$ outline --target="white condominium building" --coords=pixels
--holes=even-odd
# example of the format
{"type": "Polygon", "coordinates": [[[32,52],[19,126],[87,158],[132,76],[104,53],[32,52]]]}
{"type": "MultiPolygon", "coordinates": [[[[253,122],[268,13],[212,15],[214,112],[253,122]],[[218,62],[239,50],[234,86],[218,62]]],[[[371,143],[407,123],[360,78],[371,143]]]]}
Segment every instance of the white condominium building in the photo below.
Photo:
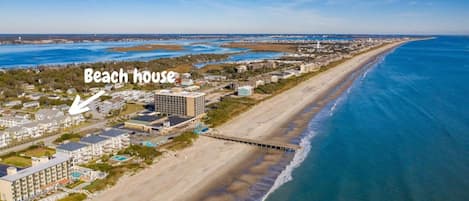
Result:
{"type": "Polygon", "coordinates": [[[70,159],[67,155],[57,154],[50,159],[46,157],[38,158],[33,158],[33,166],[23,169],[18,169],[15,167],[10,167],[3,165],[0,166],[3,170],[0,179],[0,199],[4,201],[12,201],[33,200],[46,193],[57,189],[57,186],[61,184],[64,185],[69,182],[70,168],[70,159]]]}
{"type": "Polygon", "coordinates": [[[80,164],[85,163],[92,159],[91,147],[87,144],[80,143],[76,142],[67,142],[69,143],[62,144],[58,146],[57,145],[56,152],[59,153],[69,156],[71,158],[71,162],[73,166],[80,164]]]}
{"type": "Polygon", "coordinates": [[[113,129],[115,128],[107,130],[106,130],[102,132],[99,134],[100,136],[108,139],[108,143],[106,145],[105,149],[109,149],[112,152],[116,152],[124,148],[129,146],[130,144],[129,132],[124,130],[118,129],[113,129]]]}

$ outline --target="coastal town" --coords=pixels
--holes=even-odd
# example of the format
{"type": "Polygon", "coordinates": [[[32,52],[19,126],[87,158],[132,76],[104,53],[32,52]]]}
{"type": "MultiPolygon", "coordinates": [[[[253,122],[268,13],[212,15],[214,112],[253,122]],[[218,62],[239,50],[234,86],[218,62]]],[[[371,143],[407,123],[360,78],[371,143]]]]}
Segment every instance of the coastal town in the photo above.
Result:
{"type": "MultiPolygon", "coordinates": [[[[95,198],[117,183],[120,177],[136,173],[151,166],[161,164],[161,158],[170,157],[177,157],[180,151],[191,146],[199,136],[216,136],[222,140],[235,138],[224,137],[216,129],[234,117],[267,100],[357,56],[390,45],[407,41],[409,38],[397,37],[395,38],[358,38],[351,40],[292,40],[252,41],[246,40],[224,44],[224,46],[234,48],[244,48],[254,51],[266,51],[281,52],[282,56],[278,58],[231,62],[222,61],[233,54],[213,56],[208,55],[195,60],[187,59],[188,62],[165,66],[167,70],[175,71],[176,84],[145,84],[125,83],[84,85],[78,81],[63,81],[60,85],[40,77],[50,71],[60,71],[62,67],[38,68],[0,71],[0,114],[0,200],[12,201],[27,200],[40,200],[49,201],[65,199],[74,199],[79,200],[95,198]],[[90,111],[76,115],[69,115],[70,104],[78,94],[88,98],[99,91],[106,91],[104,95],[89,105],[90,111]],[[24,80],[5,80],[11,74],[39,78],[24,80]]],[[[69,65],[64,70],[77,69],[79,76],[82,68],[89,67],[107,69],[119,66],[132,73],[132,62],[69,65]]],[[[161,68],[151,66],[151,60],[144,69],[161,68]]],[[[282,148],[269,143],[269,148],[282,148]]],[[[252,143],[253,138],[244,141],[252,143]]]]}

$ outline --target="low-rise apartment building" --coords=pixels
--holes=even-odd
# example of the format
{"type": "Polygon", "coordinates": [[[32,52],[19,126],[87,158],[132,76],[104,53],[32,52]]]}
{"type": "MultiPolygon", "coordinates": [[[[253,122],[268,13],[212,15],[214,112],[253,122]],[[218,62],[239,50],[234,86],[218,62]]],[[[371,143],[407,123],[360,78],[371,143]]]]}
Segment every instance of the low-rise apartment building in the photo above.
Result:
{"type": "Polygon", "coordinates": [[[81,138],[80,143],[88,145],[89,149],[89,153],[90,153],[92,157],[99,157],[108,152],[105,151],[105,145],[107,145],[111,141],[107,138],[96,135],[91,135],[86,137],[81,138]]]}
{"type": "Polygon", "coordinates": [[[11,141],[11,139],[10,135],[7,134],[2,131],[0,131],[0,147],[4,147],[8,145],[11,141]]]}
{"type": "Polygon", "coordinates": [[[99,134],[100,136],[108,139],[108,143],[106,143],[105,148],[106,149],[110,149],[111,152],[116,152],[130,145],[130,143],[129,132],[124,130],[118,129],[111,129],[103,131],[99,134]]]}
{"type": "Polygon", "coordinates": [[[69,143],[62,144],[56,147],[56,152],[59,153],[66,155],[71,158],[71,162],[73,166],[80,164],[85,163],[92,159],[92,155],[90,151],[90,146],[87,144],[76,142],[67,142],[69,143]]]}
{"type": "Polygon", "coordinates": [[[8,116],[4,117],[0,117],[0,126],[3,127],[13,127],[22,125],[28,123],[32,122],[31,121],[27,119],[18,117],[13,117],[8,116]]]}
{"type": "Polygon", "coordinates": [[[56,149],[57,153],[60,153],[66,155],[71,158],[72,165],[76,165],[88,162],[89,161],[94,158],[100,157],[104,154],[109,154],[114,153],[130,145],[129,132],[124,130],[112,128],[113,129],[106,130],[102,132],[97,135],[92,135],[85,137],[81,138],[80,142],[70,142],[59,145],[56,149]]]}
{"type": "Polygon", "coordinates": [[[10,135],[11,139],[23,140],[29,138],[36,138],[41,136],[47,133],[51,133],[59,131],[61,129],[80,124],[82,122],[85,120],[81,114],[72,116],[68,115],[64,115],[61,111],[54,112],[56,111],[50,110],[54,113],[44,112],[40,112],[39,115],[36,115],[36,121],[29,121],[25,124],[19,125],[5,129],[4,133],[10,135]]]}

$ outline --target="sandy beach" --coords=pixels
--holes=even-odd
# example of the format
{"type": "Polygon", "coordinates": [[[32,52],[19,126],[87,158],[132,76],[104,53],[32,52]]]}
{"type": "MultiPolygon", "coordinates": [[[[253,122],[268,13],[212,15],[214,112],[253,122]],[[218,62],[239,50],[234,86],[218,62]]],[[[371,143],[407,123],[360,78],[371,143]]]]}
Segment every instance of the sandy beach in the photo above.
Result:
{"type": "MultiPolygon", "coordinates": [[[[205,137],[201,137],[190,147],[178,152],[165,155],[154,165],[132,176],[127,176],[121,179],[116,186],[98,194],[93,200],[105,201],[152,200],[163,200],[167,201],[176,200],[197,200],[201,198],[201,193],[206,192],[215,185],[227,175],[231,175],[236,168],[245,164],[256,155],[259,149],[248,145],[226,142],[205,137]]],[[[319,74],[293,88],[263,102],[257,105],[246,112],[234,118],[217,129],[221,134],[259,139],[280,140],[270,137],[305,108],[343,80],[351,73],[361,68],[368,60],[393,48],[403,43],[398,43],[390,44],[354,57],[337,66],[319,74]]],[[[248,183],[252,183],[255,178],[245,177],[242,182],[233,183],[231,187],[235,192],[237,188],[246,188],[248,183]]],[[[234,198],[227,195],[209,198],[213,200],[230,200],[234,198]]],[[[261,173],[264,167],[254,167],[257,168],[261,173]]],[[[276,158],[271,158],[273,164],[276,158]]]]}

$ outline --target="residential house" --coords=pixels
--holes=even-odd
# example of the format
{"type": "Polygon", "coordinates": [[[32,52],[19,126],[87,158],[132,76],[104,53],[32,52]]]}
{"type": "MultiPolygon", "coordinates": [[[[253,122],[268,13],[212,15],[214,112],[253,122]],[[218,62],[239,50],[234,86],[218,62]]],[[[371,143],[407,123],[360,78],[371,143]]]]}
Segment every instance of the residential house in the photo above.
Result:
{"type": "Polygon", "coordinates": [[[70,108],[71,107],[65,104],[61,104],[63,105],[54,106],[53,109],[59,110],[64,112],[68,112],[68,111],[70,108]]]}
{"type": "Polygon", "coordinates": [[[5,103],[4,106],[7,107],[13,107],[19,105],[23,104],[22,103],[22,101],[18,100],[14,100],[16,101],[10,101],[5,103]]]}
{"type": "Polygon", "coordinates": [[[236,72],[238,73],[242,73],[247,71],[247,66],[245,65],[241,65],[236,67],[236,72]]]}
{"type": "Polygon", "coordinates": [[[24,83],[26,84],[22,84],[22,87],[24,90],[31,91],[35,89],[35,85],[31,84],[24,83]]]}
{"type": "Polygon", "coordinates": [[[216,75],[204,75],[204,80],[209,81],[221,81],[226,80],[226,76],[216,75]]]}
{"type": "Polygon", "coordinates": [[[112,90],[114,85],[112,84],[107,84],[104,86],[104,90],[109,91],[111,91],[112,90]]]}
{"type": "Polygon", "coordinates": [[[115,98],[100,102],[93,102],[90,106],[95,108],[95,110],[102,114],[108,115],[111,111],[118,110],[122,109],[124,107],[125,103],[124,99],[119,97],[117,97],[115,98]]]}
{"type": "Polygon", "coordinates": [[[23,103],[23,108],[27,108],[38,107],[40,106],[40,103],[37,101],[30,101],[32,102],[27,102],[23,103]]]}
{"type": "Polygon", "coordinates": [[[70,95],[72,94],[76,94],[77,92],[78,91],[74,88],[70,88],[68,89],[67,89],[66,93],[70,95]]]}
{"type": "Polygon", "coordinates": [[[32,93],[34,94],[30,94],[26,96],[28,99],[33,100],[38,100],[44,95],[37,93],[32,93]]]}

